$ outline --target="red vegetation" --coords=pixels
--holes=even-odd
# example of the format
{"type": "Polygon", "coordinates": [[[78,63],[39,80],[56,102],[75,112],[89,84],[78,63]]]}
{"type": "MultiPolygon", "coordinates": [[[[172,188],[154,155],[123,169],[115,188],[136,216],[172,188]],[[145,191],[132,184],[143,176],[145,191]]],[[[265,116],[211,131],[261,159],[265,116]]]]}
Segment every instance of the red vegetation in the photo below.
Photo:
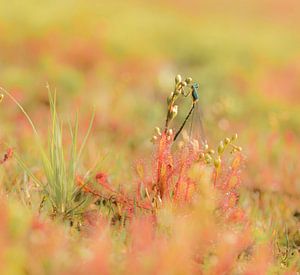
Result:
{"type": "Polygon", "coordinates": [[[8,148],[6,152],[0,161],[0,164],[3,164],[13,157],[13,150],[12,148],[8,148]]]}
{"type": "MultiPolygon", "coordinates": [[[[136,165],[136,170],[139,178],[135,185],[134,192],[116,191],[109,182],[107,174],[102,172],[96,174],[95,179],[95,185],[91,182],[85,182],[81,177],[77,176],[77,184],[82,187],[83,191],[91,194],[97,198],[112,201],[127,212],[127,217],[132,218],[138,209],[140,211],[146,210],[145,214],[155,215],[156,211],[165,203],[169,201],[179,205],[185,205],[191,203],[197,194],[197,189],[206,187],[201,187],[201,176],[190,175],[190,171],[194,165],[196,174],[202,174],[201,169],[211,169],[203,162],[199,161],[199,149],[189,143],[182,147],[176,152],[172,152],[172,145],[173,141],[172,137],[163,134],[155,146],[155,152],[150,169],[141,163],[136,165]]],[[[213,169],[211,175],[210,184],[215,188],[219,195],[218,200],[219,209],[225,217],[234,222],[241,222],[245,217],[244,212],[237,206],[239,197],[240,175],[240,171],[243,160],[241,154],[236,154],[232,161],[227,164],[223,164],[220,170],[213,169]]]]}

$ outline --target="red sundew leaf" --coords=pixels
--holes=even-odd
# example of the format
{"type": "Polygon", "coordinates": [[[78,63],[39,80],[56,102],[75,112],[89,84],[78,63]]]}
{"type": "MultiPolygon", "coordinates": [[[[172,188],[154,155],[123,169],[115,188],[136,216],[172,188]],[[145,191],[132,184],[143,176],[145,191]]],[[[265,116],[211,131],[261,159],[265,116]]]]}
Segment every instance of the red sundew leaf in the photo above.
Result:
{"type": "Polygon", "coordinates": [[[95,179],[97,182],[99,184],[105,188],[106,189],[112,192],[114,192],[113,188],[112,188],[108,182],[108,178],[107,174],[101,172],[96,174],[95,179]]]}
{"type": "Polygon", "coordinates": [[[46,224],[39,219],[39,217],[35,216],[32,220],[31,225],[31,229],[35,231],[42,231],[46,228],[46,224]]]}
{"type": "Polygon", "coordinates": [[[236,209],[231,209],[233,210],[229,213],[228,217],[229,221],[236,223],[245,221],[246,216],[244,211],[243,210],[239,208],[234,208],[236,209]]]}
{"type": "Polygon", "coordinates": [[[165,135],[167,134],[163,134],[157,146],[157,151],[155,161],[154,159],[155,165],[155,170],[156,178],[155,182],[157,183],[158,191],[160,195],[161,199],[163,197],[165,193],[168,188],[168,177],[170,173],[170,167],[172,167],[172,156],[170,150],[170,146],[172,141],[165,135]]]}
{"type": "Polygon", "coordinates": [[[142,195],[141,197],[142,183],[141,181],[138,181],[137,185],[136,194],[137,199],[141,199],[142,195]]]}
{"type": "Polygon", "coordinates": [[[227,184],[227,188],[230,189],[230,190],[236,188],[239,183],[239,178],[235,175],[234,175],[228,180],[227,184]]]}
{"type": "Polygon", "coordinates": [[[236,170],[240,168],[241,167],[242,157],[240,154],[236,156],[232,162],[231,168],[234,170],[236,170]]]}
{"type": "Polygon", "coordinates": [[[13,150],[12,148],[8,148],[6,152],[3,157],[3,158],[0,162],[0,164],[3,164],[4,163],[13,157],[13,150]]]}

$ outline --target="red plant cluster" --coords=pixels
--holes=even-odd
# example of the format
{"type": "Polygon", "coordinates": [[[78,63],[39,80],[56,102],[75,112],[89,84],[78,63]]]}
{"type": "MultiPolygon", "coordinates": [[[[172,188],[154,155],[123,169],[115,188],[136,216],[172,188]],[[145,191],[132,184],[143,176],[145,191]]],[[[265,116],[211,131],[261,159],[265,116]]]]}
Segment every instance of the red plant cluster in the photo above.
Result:
{"type": "Polygon", "coordinates": [[[0,161],[0,165],[3,164],[13,157],[13,150],[12,148],[8,148],[6,152],[0,161]]]}
{"type": "MultiPolygon", "coordinates": [[[[208,165],[203,162],[199,161],[199,148],[195,148],[192,144],[188,143],[177,151],[173,152],[171,147],[173,139],[164,134],[156,145],[156,151],[153,160],[151,174],[147,175],[141,168],[137,169],[140,178],[139,187],[140,190],[142,185],[146,187],[153,201],[156,198],[162,201],[171,200],[177,203],[186,203],[190,202],[196,189],[200,182],[189,175],[193,165],[198,164],[197,169],[203,168],[207,167],[209,169],[208,165]]],[[[241,182],[241,169],[243,162],[243,158],[240,153],[236,153],[231,162],[223,163],[218,171],[215,167],[211,177],[211,183],[220,194],[219,206],[222,211],[226,213],[227,217],[234,221],[240,221],[244,219],[244,213],[237,205],[239,197],[239,189],[241,182]]],[[[201,171],[196,172],[201,173],[201,171]]]]}
{"type": "Polygon", "coordinates": [[[95,175],[94,180],[97,185],[93,184],[93,181],[85,182],[83,178],[77,175],[76,183],[81,187],[83,191],[92,195],[96,198],[103,200],[107,202],[109,201],[114,204],[120,206],[122,210],[126,213],[126,218],[132,218],[135,210],[133,209],[138,208],[142,210],[151,210],[149,205],[144,202],[136,200],[134,196],[131,194],[126,193],[122,190],[118,191],[113,188],[109,182],[107,173],[100,172],[95,175]]]}
{"type": "MultiPolygon", "coordinates": [[[[187,143],[174,153],[172,147],[173,141],[172,137],[164,133],[155,145],[155,153],[150,168],[141,163],[137,163],[136,170],[139,178],[136,184],[135,193],[115,190],[109,182],[107,173],[97,173],[94,179],[96,185],[91,182],[86,183],[81,177],[77,176],[77,184],[82,187],[83,191],[89,193],[98,198],[106,200],[111,200],[125,211],[127,217],[132,218],[136,213],[137,209],[149,214],[155,214],[157,209],[161,207],[164,202],[169,201],[178,204],[187,204],[191,202],[199,185],[199,179],[190,176],[190,171],[193,165],[198,164],[197,168],[210,169],[212,168],[205,163],[199,161],[199,148],[195,148],[191,143],[187,143]]],[[[237,206],[239,197],[240,175],[240,171],[243,160],[241,154],[236,154],[230,163],[224,163],[218,171],[215,169],[211,176],[211,183],[220,195],[217,205],[223,216],[234,222],[242,221],[245,217],[244,212],[237,206]]]]}
{"type": "Polygon", "coordinates": [[[233,221],[240,221],[244,220],[245,216],[244,211],[238,207],[239,193],[239,189],[241,182],[241,166],[243,162],[243,158],[241,154],[237,154],[229,165],[224,167],[221,171],[221,173],[216,180],[215,187],[219,190],[221,195],[220,204],[220,208],[222,212],[226,215],[226,217],[233,221]]]}
{"type": "Polygon", "coordinates": [[[137,173],[139,177],[138,188],[138,198],[143,199],[141,195],[143,187],[146,194],[146,198],[152,205],[152,207],[157,207],[159,203],[170,200],[173,202],[187,202],[191,199],[192,191],[195,187],[196,182],[188,176],[189,169],[196,160],[198,156],[196,152],[191,145],[184,146],[177,152],[173,152],[172,148],[173,140],[172,136],[163,133],[160,139],[155,145],[156,147],[151,167],[147,169],[146,165],[138,164],[137,167],[137,173]]]}
{"type": "Polygon", "coordinates": [[[172,141],[173,139],[165,135],[163,135],[157,147],[157,151],[156,156],[154,160],[154,175],[156,175],[156,178],[154,178],[154,186],[156,183],[161,199],[173,199],[173,201],[183,201],[185,202],[189,200],[191,194],[191,190],[195,183],[188,175],[188,171],[192,164],[196,161],[197,157],[197,152],[189,145],[183,147],[176,153],[172,153],[171,149],[172,141]]]}

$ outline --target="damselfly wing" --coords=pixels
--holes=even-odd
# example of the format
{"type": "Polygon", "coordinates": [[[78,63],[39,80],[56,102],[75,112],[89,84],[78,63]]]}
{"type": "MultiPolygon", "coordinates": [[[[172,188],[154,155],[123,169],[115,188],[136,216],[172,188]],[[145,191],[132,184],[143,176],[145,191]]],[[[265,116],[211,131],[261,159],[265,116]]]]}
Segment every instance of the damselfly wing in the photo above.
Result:
{"type": "Polygon", "coordinates": [[[203,116],[203,113],[200,105],[201,105],[199,93],[199,87],[198,83],[193,83],[191,87],[191,91],[190,95],[192,99],[192,104],[189,111],[179,129],[176,134],[174,138],[175,141],[183,129],[189,129],[189,136],[191,141],[196,140],[201,144],[204,145],[207,143],[205,134],[202,120],[203,116]]]}
{"type": "Polygon", "coordinates": [[[191,140],[196,140],[200,143],[198,144],[204,146],[207,142],[207,141],[204,128],[203,125],[203,113],[201,103],[198,101],[194,108],[189,127],[189,136],[191,140]]]}

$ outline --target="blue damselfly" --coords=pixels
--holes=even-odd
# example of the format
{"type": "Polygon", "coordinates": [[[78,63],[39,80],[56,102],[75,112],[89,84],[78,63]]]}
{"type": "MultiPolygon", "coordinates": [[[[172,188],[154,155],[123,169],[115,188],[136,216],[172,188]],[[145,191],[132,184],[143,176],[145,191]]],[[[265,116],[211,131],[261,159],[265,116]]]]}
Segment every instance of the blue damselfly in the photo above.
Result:
{"type": "Polygon", "coordinates": [[[180,127],[176,133],[174,137],[174,141],[176,140],[186,125],[190,118],[191,121],[190,124],[189,134],[191,139],[201,141],[202,145],[204,145],[207,143],[202,121],[202,117],[203,117],[200,107],[201,107],[199,103],[199,84],[194,82],[191,86],[191,90],[187,93],[183,93],[183,96],[187,97],[191,96],[192,100],[192,106],[191,106],[189,111],[180,127]]]}

